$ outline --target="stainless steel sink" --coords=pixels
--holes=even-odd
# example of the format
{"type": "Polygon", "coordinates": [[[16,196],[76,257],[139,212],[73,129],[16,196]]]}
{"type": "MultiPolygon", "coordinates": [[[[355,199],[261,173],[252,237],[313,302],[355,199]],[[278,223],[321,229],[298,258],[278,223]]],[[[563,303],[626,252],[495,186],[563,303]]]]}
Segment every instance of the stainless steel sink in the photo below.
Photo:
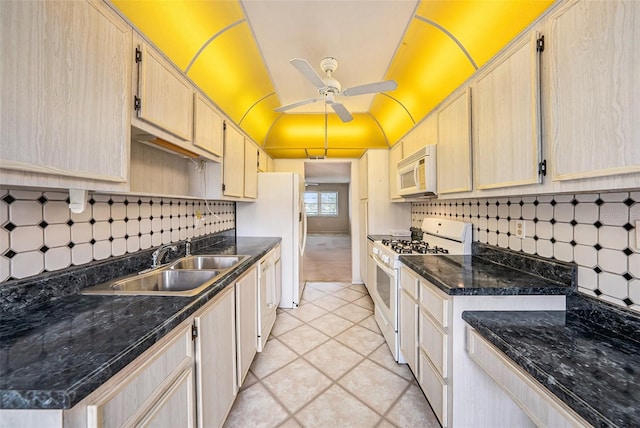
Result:
{"type": "Polygon", "coordinates": [[[149,295],[172,296],[195,296],[250,256],[244,255],[195,255],[181,258],[166,266],[136,275],[98,285],[81,290],[81,294],[122,295],[149,295]]]}
{"type": "Polygon", "coordinates": [[[201,270],[216,269],[214,270],[231,269],[243,261],[249,256],[241,255],[194,255],[179,259],[168,266],[168,269],[179,270],[201,270]]]}
{"type": "Polygon", "coordinates": [[[172,296],[193,296],[199,293],[214,282],[220,276],[222,272],[218,270],[180,270],[162,269],[135,276],[113,281],[103,284],[81,290],[82,294],[127,295],[149,295],[172,296]]]}

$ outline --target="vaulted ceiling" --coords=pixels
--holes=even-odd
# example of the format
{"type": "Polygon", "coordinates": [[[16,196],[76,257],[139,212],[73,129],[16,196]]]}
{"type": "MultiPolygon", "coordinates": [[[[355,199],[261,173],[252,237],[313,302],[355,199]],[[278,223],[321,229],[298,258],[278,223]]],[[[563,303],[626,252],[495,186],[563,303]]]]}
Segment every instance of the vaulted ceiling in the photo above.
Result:
{"type": "Polygon", "coordinates": [[[359,157],[367,148],[387,148],[394,144],[478,69],[552,5],[553,0],[175,0],[110,0],[114,5],[154,44],[219,106],[225,113],[274,158],[302,158],[318,156],[341,158],[359,157]],[[343,123],[324,102],[318,101],[281,113],[274,111],[277,107],[318,96],[317,90],[288,60],[303,57],[324,78],[319,62],[324,56],[338,59],[338,67],[333,75],[344,88],[390,79],[399,83],[396,90],[380,94],[336,97],[353,115],[353,120],[343,123]]]}

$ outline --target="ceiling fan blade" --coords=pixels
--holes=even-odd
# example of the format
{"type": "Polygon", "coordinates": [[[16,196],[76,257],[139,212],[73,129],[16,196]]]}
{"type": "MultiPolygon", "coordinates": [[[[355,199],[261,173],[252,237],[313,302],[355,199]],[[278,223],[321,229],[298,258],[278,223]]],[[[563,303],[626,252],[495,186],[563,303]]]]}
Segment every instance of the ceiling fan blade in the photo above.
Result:
{"type": "Polygon", "coordinates": [[[349,96],[383,92],[395,90],[398,85],[394,80],[385,81],[361,85],[346,89],[342,91],[342,95],[349,96]]]}
{"type": "Polygon", "coordinates": [[[333,102],[335,103],[330,104],[332,108],[342,121],[343,122],[348,122],[352,120],[353,118],[352,116],[346,108],[342,104],[333,102]]]}
{"type": "Polygon", "coordinates": [[[300,71],[317,89],[321,89],[326,86],[323,80],[307,61],[305,59],[295,58],[290,60],[290,63],[300,71]]]}
{"type": "Polygon", "coordinates": [[[274,110],[274,111],[279,112],[283,112],[294,108],[300,106],[308,104],[315,102],[319,100],[319,98],[311,98],[303,100],[294,103],[279,107],[274,110]]]}

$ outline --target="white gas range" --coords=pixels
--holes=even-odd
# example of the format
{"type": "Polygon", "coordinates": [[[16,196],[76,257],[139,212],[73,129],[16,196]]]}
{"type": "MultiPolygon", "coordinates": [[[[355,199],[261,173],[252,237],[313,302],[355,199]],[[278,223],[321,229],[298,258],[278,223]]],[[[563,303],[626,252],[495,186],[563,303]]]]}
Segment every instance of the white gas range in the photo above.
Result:
{"type": "Polygon", "coordinates": [[[472,233],[472,224],[454,220],[431,217],[425,217],[421,226],[423,235],[421,240],[415,240],[399,238],[392,238],[375,241],[370,255],[375,262],[376,267],[374,278],[369,279],[373,284],[370,288],[375,308],[375,318],[390,348],[395,360],[401,363],[405,362],[399,350],[398,321],[399,291],[399,259],[401,255],[466,255],[471,254],[472,233]]]}

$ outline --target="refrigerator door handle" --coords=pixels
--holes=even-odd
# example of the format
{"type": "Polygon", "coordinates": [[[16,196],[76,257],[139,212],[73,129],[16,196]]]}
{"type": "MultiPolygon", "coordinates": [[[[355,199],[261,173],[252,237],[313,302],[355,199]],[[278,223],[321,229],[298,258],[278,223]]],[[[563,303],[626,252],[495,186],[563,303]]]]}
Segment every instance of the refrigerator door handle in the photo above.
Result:
{"type": "Polygon", "coordinates": [[[302,241],[300,244],[300,256],[304,255],[304,251],[306,246],[307,234],[307,218],[305,210],[304,202],[301,200],[300,207],[300,219],[302,222],[302,241]]]}

